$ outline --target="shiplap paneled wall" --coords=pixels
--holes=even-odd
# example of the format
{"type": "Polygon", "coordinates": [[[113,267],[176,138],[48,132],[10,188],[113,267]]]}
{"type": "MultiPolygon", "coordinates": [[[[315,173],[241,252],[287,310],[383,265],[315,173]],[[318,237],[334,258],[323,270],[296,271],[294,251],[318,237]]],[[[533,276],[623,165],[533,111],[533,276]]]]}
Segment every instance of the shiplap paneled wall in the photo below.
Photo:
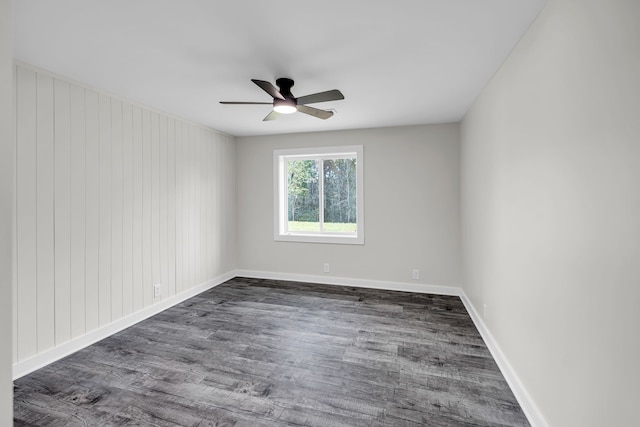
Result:
{"type": "Polygon", "coordinates": [[[14,363],[22,361],[216,277],[235,269],[235,138],[151,110],[19,63],[15,69],[16,123],[16,278],[14,285],[14,363]],[[162,284],[162,296],[154,299],[152,286],[157,283],[162,284]]]}

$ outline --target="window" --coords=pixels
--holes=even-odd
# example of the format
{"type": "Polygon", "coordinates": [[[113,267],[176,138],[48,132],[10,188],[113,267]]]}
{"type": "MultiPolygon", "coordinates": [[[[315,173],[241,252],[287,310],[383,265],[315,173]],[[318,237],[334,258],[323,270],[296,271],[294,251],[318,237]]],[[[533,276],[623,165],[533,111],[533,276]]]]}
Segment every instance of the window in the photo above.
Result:
{"type": "Polygon", "coordinates": [[[274,150],[275,190],[275,240],[324,243],[364,244],[363,197],[363,146],[346,146],[304,149],[274,150]]]}

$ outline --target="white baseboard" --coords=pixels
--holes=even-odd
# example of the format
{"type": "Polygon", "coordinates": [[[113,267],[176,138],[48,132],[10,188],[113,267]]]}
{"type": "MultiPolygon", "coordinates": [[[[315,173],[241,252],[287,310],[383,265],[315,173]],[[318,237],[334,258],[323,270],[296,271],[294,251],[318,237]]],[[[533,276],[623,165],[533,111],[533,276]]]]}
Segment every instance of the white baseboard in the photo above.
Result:
{"type": "Polygon", "coordinates": [[[497,364],[501,372],[511,389],[532,427],[548,427],[548,424],[542,414],[522,383],[518,376],[480,316],[474,305],[471,302],[462,289],[460,289],[460,297],[475,325],[497,364]]]}
{"type": "Polygon", "coordinates": [[[460,287],[432,285],[417,283],[411,283],[380,281],[367,279],[360,279],[339,277],[322,275],[313,275],[286,273],[246,270],[236,270],[236,277],[244,277],[262,279],[294,281],[308,283],[313,283],[344,286],[368,288],[419,293],[428,293],[442,295],[460,296],[460,287]]]}
{"type": "Polygon", "coordinates": [[[232,271],[203,283],[174,296],[162,300],[150,306],[90,332],[13,365],[13,380],[17,379],[99,341],[186,300],[218,285],[236,276],[236,274],[232,271]]]}

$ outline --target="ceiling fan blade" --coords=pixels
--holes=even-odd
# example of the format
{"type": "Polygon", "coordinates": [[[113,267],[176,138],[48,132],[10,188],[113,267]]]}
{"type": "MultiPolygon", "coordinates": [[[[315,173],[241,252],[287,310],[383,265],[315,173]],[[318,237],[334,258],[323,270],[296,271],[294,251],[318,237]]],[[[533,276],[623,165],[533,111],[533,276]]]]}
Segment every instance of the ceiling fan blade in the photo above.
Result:
{"type": "Polygon", "coordinates": [[[271,121],[277,119],[280,115],[281,114],[275,111],[271,111],[263,120],[264,121],[271,121]]]}
{"type": "Polygon", "coordinates": [[[332,90],[308,95],[297,98],[297,102],[300,104],[306,104],[338,100],[344,99],[344,95],[338,90],[332,90]]]}
{"type": "Polygon", "coordinates": [[[274,103],[270,102],[236,102],[224,101],[220,101],[220,104],[233,105],[271,105],[274,103]]]}
{"type": "Polygon", "coordinates": [[[300,112],[325,120],[333,116],[335,114],[331,111],[328,111],[315,108],[304,105],[298,105],[296,109],[300,112]]]}
{"type": "Polygon", "coordinates": [[[252,83],[253,82],[274,98],[281,99],[285,99],[283,95],[278,91],[278,89],[269,82],[255,79],[252,79],[252,83]]]}

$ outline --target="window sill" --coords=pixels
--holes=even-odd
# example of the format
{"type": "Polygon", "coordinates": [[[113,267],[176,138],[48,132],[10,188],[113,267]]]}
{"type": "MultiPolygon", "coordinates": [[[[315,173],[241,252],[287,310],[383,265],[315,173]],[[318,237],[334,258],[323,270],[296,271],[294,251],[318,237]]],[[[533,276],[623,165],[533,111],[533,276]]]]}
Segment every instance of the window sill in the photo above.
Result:
{"type": "Polygon", "coordinates": [[[324,235],[293,233],[291,234],[278,234],[274,236],[274,241],[293,242],[310,243],[333,244],[341,244],[364,245],[364,236],[350,236],[338,235],[322,234],[324,235]]]}

